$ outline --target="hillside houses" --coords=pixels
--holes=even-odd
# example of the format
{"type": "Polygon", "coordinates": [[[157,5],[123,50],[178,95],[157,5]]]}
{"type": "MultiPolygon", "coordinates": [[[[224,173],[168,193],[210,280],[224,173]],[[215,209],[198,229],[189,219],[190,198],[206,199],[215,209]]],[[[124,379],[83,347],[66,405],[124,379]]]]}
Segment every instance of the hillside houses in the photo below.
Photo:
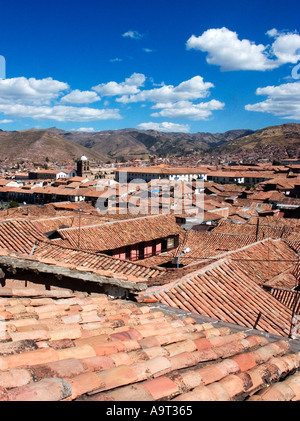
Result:
{"type": "Polygon", "coordinates": [[[28,179],[33,180],[38,180],[43,179],[41,180],[47,179],[51,179],[70,178],[78,176],[75,169],[63,170],[39,169],[41,170],[31,171],[29,171],[28,175],[28,179]]]}

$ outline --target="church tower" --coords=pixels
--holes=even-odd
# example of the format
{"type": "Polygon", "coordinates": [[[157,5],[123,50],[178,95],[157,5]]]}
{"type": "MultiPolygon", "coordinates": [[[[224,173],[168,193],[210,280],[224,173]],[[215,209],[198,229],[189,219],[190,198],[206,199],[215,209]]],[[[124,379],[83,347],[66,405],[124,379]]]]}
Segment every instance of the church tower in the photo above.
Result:
{"type": "Polygon", "coordinates": [[[77,162],[77,175],[81,177],[86,177],[89,175],[90,171],[90,164],[88,159],[86,156],[82,156],[77,162]]]}

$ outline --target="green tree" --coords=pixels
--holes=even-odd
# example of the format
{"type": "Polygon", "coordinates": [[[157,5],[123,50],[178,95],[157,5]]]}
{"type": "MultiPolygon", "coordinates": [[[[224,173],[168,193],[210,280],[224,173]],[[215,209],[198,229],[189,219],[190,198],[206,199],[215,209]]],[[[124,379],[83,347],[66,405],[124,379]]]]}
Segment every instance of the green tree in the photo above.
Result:
{"type": "Polygon", "coordinates": [[[281,162],[275,159],[274,159],[272,163],[273,166],[276,166],[281,165],[281,162]]]}
{"type": "Polygon", "coordinates": [[[19,204],[15,201],[10,201],[8,207],[9,208],[15,208],[19,207],[19,204]]]}

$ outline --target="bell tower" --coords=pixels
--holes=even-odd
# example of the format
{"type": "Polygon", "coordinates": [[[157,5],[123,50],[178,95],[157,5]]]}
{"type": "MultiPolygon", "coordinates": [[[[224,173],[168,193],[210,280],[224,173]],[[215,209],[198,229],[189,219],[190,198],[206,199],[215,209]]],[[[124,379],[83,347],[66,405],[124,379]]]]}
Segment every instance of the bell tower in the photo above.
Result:
{"type": "Polygon", "coordinates": [[[86,177],[89,175],[90,169],[90,164],[88,159],[86,156],[82,156],[77,162],[77,175],[81,177],[86,177]]]}

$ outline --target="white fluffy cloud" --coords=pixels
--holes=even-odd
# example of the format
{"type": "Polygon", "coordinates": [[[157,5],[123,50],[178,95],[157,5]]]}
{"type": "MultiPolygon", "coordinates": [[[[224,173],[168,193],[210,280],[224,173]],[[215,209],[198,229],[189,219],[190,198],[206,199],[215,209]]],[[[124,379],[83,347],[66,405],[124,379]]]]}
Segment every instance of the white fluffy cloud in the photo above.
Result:
{"type": "Polygon", "coordinates": [[[81,132],[93,132],[96,130],[92,127],[80,127],[82,128],[74,129],[74,131],[81,132]]]}
{"type": "Polygon", "coordinates": [[[77,107],[57,105],[53,106],[23,105],[25,104],[0,104],[0,112],[6,115],[18,118],[25,118],[54,120],[62,122],[73,121],[87,121],[113,119],[120,119],[121,117],[118,109],[97,109],[86,107],[77,107]]]}
{"type": "Polygon", "coordinates": [[[272,45],[271,49],[273,53],[277,58],[280,64],[291,63],[297,63],[300,58],[300,36],[296,33],[280,33],[275,29],[267,32],[268,35],[276,38],[272,45]]]}
{"type": "Polygon", "coordinates": [[[209,82],[205,82],[201,76],[195,76],[189,80],[185,81],[174,87],[173,85],[165,85],[159,88],[148,90],[144,90],[136,94],[128,95],[124,95],[116,100],[119,102],[126,103],[141,102],[145,101],[156,102],[170,102],[184,100],[195,100],[200,98],[204,98],[210,95],[209,90],[215,86],[209,82]]]}
{"type": "Polygon", "coordinates": [[[245,109],[249,111],[254,111],[268,113],[278,116],[285,119],[300,120],[300,82],[296,82],[292,83],[283,84],[278,86],[269,86],[262,88],[258,88],[256,91],[256,95],[262,95],[267,96],[267,100],[254,104],[249,104],[245,106],[245,109]]]}
{"type": "Polygon", "coordinates": [[[19,78],[4,79],[0,79],[0,103],[10,103],[12,100],[16,103],[39,104],[48,104],[52,100],[57,98],[65,90],[69,89],[69,84],[55,80],[51,78],[40,79],[40,80],[33,78],[17,77],[19,78]]]}
{"type": "Polygon", "coordinates": [[[97,85],[91,88],[102,96],[109,96],[126,95],[135,94],[140,92],[140,88],[144,83],[146,79],[145,75],[138,73],[134,73],[128,78],[126,78],[124,82],[118,83],[114,81],[97,85]]]}
{"type": "Polygon", "coordinates": [[[223,27],[224,28],[210,29],[204,32],[201,36],[197,37],[193,35],[189,38],[186,44],[187,49],[194,49],[209,53],[206,59],[207,63],[221,66],[221,70],[264,70],[276,68],[277,64],[272,60],[269,60],[266,53],[266,47],[261,44],[258,45],[246,39],[240,40],[237,33],[223,27]]]}
{"type": "Polygon", "coordinates": [[[296,54],[297,48],[300,48],[300,36],[295,33],[281,33],[275,28],[268,31],[267,35],[275,39],[272,45],[255,44],[254,42],[247,39],[240,40],[237,33],[225,28],[213,28],[206,31],[200,36],[191,35],[186,44],[187,49],[193,49],[208,53],[206,59],[207,63],[220,66],[222,71],[247,70],[256,70],[261,71],[270,70],[278,67],[285,63],[296,63],[300,56],[296,54]]]}
{"type": "Polygon", "coordinates": [[[71,104],[80,104],[91,103],[99,101],[101,99],[95,92],[91,91],[81,91],[77,89],[75,89],[68,94],[61,98],[61,102],[71,104]]]}
{"type": "Polygon", "coordinates": [[[137,126],[139,128],[143,130],[154,130],[164,132],[179,132],[188,133],[190,130],[190,126],[185,124],[179,124],[168,122],[156,123],[152,122],[148,122],[146,123],[142,123],[137,126]]]}
{"type": "Polygon", "coordinates": [[[152,106],[152,109],[160,109],[160,111],[151,114],[152,117],[157,117],[180,118],[192,120],[204,120],[208,118],[212,115],[212,111],[216,110],[220,110],[226,105],[219,101],[213,100],[196,104],[192,102],[210,96],[210,89],[215,86],[210,82],[205,82],[201,76],[196,76],[188,80],[182,82],[176,86],[163,84],[161,87],[148,90],[142,90],[136,94],[124,95],[116,99],[116,101],[126,104],[140,102],[151,102],[156,104],[152,106]]]}
{"type": "MultiPolygon", "coordinates": [[[[71,90],[67,83],[57,81],[50,78],[38,80],[33,78],[27,79],[23,77],[19,78],[0,80],[0,112],[6,117],[56,120],[61,122],[72,121],[84,122],[96,120],[117,119],[122,118],[117,108],[108,108],[108,102],[104,101],[103,109],[94,108],[83,105],[102,100],[101,97],[115,97],[116,101],[125,104],[141,102],[146,102],[154,104],[152,108],[158,111],[152,113],[152,117],[183,118],[193,120],[204,120],[211,116],[212,111],[222,109],[224,104],[216,100],[196,104],[195,101],[209,97],[210,91],[214,86],[211,82],[205,82],[201,76],[196,76],[180,83],[176,86],[163,84],[150,89],[145,89],[144,84],[146,80],[146,75],[139,73],[134,73],[120,83],[113,81],[97,85],[86,91],[82,91],[78,89],[71,90]]],[[[171,126],[164,126],[165,131],[171,126]]],[[[180,127],[175,131],[180,131],[180,127]]],[[[187,126],[183,126],[185,131],[187,126]]]]}
{"type": "Polygon", "coordinates": [[[300,84],[299,82],[297,83],[290,83],[284,84],[277,86],[268,86],[263,88],[259,88],[256,90],[256,94],[259,95],[267,95],[273,98],[274,99],[287,99],[300,100],[300,84]]]}
{"type": "Polygon", "coordinates": [[[137,40],[143,38],[144,35],[139,33],[138,31],[134,30],[130,30],[122,34],[122,37],[129,38],[137,40]]]}
{"type": "Polygon", "coordinates": [[[19,77],[8,79],[0,79],[0,112],[6,116],[18,118],[47,119],[63,122],[68,121],[86,121],[112,119],[120,119],[119,109],[99,109],[88,107],[79,107],[59,104],[59,97],[66,104],[83,104],[93,102],[100,100],[99,96],[94,91],[86,91],[74,90],[65,96],[65,91],[70,89],[68,84],[50,78],[40,79],[19,77]]]}
{"type": "Polygon", "coordinates": [[[156,117],[182,118],[193,120],[206,120],[212,115],[212,111],[218,110],[222,110],[224,108],[225,104],[217,100],[213,100],[206,102],[202,102],[198,104],[195,104],[189,101],[180,101],[173,103],[159,103],[152,107],[153,109],[158,108],[162,110],[151,114],[151,116],[156,117]]]}

